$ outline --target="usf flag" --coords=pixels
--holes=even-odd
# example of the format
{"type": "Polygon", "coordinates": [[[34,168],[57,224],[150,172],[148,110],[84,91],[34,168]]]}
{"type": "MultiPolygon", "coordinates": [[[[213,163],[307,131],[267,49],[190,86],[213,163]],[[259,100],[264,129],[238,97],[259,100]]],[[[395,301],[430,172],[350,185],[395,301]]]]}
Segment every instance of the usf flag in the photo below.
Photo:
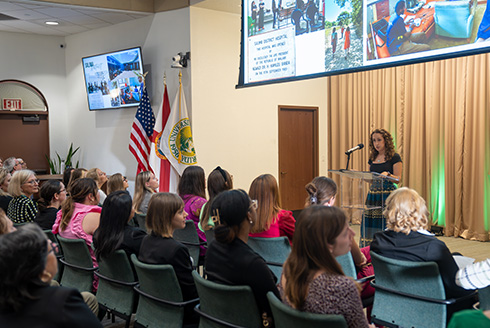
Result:
{"type": "Polygon", "coordinates": [[[186,167],[197,164],[197,160],[193,142],[191,128],[186,106],[184,94],[181,81],[180,80],[178,93],[171,109],[170,115],[164,128],[160,142],[160,149],[176,171],[181,176],[186,167]]]}

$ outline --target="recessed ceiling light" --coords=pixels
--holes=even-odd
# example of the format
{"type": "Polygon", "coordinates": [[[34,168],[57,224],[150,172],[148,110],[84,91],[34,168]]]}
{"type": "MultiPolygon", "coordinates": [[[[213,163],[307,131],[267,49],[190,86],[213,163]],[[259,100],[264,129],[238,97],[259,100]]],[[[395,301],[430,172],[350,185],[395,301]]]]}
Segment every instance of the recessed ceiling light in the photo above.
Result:
{"type": "Polygon", "coordinates": [[[59,22],[55,21],[46,21],[45,24],[48,25],[59,25],[59,22]]]}

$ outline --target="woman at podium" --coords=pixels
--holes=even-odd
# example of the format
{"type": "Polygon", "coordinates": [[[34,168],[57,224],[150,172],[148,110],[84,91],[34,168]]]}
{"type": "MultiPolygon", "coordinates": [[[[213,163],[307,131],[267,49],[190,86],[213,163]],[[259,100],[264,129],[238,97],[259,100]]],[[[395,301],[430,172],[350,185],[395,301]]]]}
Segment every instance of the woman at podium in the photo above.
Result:
{"type": "Polygon", "coordinates": [[[369,209],[364,212],[363,222],[361,226],[361,247],[368,246],[372,240],[374,233],[386,229],[385,220],[382,213],[384,204],[391,192],[396,189],[396,185],[401,181],[401,177],[403,165],[400,155],[396,153],[392,137],[390,133],[384,129],[376,129],[371,134],[369,142],[369,171],[381,174],[391,179],[385,179],[381,182],[375,180],[371,185],[366,202],[367,207],[374,207],[373,209],[369,209]]]}

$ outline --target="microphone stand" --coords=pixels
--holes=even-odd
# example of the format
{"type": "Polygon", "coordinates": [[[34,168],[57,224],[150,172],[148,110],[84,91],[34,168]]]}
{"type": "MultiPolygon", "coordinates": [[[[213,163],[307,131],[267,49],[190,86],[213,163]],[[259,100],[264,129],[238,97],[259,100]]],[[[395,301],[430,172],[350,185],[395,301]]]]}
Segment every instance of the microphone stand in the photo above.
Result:
{"type": "Polygon", "coordinates": [[[350,159],[351,153],[348,153],[347,156],[348,156],[347,161],[346,170],[348,170],[349,163],[350,159]]]}

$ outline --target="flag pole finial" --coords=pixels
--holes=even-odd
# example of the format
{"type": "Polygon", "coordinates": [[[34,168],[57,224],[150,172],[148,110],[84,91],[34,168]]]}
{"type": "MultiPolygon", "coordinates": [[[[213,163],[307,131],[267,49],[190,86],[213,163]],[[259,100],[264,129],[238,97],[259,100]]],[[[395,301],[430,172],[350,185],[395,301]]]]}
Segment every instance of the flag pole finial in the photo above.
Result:
{"type": "Polygon", "coordinates": [[[166,85],[166,71],[164,71],[164,85],[166,85]]]}

